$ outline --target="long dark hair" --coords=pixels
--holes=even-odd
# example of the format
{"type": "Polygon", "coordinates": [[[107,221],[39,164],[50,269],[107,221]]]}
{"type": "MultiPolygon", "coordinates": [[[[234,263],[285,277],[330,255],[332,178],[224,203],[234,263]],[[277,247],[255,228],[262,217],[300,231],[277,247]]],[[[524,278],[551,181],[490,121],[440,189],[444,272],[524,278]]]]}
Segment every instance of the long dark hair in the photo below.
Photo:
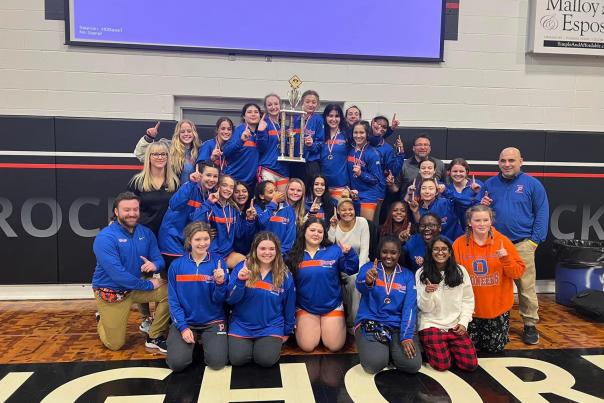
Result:
{"type": "Polygon", "coordinates": [[[444,283],[449,287],[456,287],[463,283],[463,274],[456,261],[454,256],[451,242],[446,238],[441,235],[430,242],[426,250],[426,254],[424,258],[423,270],[420,276],[420,282],[426,285],[428,280],[433,284],[439,284],[443,277],[442,273],[437,267],[432,254],[432,250],[435,243],[439,241],[443,243],[448,247],[450,255],[444,270],[444,283]]]}
{"type": "MultiPolygon", "coordinates": [[[[410,214],[408,206],[404,201],[397,200],[391,204],[389,210],[387,217],[384,223],[380,229],[380,236],[382,237],[386,235],[393,235],[398,236],[398,233],[407,229],[407,227],[410,222],[410,214]],[[395,223],[392,217],[392,212],[397,203],[400,203],[405,211],[406,215],[401,224],[395,223]]],[[[415,232],[412,225],[410,233],[412,234],[415,232]]]]}
{"type": "Polygon", "coordinates": [[[339,129],[343,134],[346,130],[347,126],[345,117],[341,107],[337,104],[328,104],[324,109],[322,116],[323,116],[324,126],[326,129],[326,139],[330,138],[329,137],[329,127],[327,123],[327,118],[331,111],[336,111],[340,118],[339,129]]]}
{"type": "Polygon", "coordinates": [[[319,174],[314,176],[309,186],[306,190],[306,200],[312,204],[316,196],[314,194],[314,184],[317,178],[323,178],[325,185],[325,190],[322,196],[319,198],[323,208],[324,212],[324,222],[330,222],[333,215],[334,205],[333,199],[330,195],[329,190],[327,179],[323,174],[319,174]]]}
{"type": "Polygon", "coordinates": [[[263,210],[265,209],[267,204],[271,202],[271,200],[265,200],[259,197],[264,194],[265,190],[268,184],[271,184],[276,185],[271,181],[266,180],[261,182],[260,182],[256,185],[254,193],[254,204],[259,206],[263,210]]]}
{"type": "Polygon", "coordinates": [[[304,253],[306,246],[305,233],[309,226],[313,224],[319,224],[323,227],[324,231],[323,239],[320,245],[322,247],[327,247],[333,244],[327,237],[327,229],[325,223],[320,219],[311,216],[306,221],[298,232],[293,247],[287,256],[286,261],[289,268],[292,273],[296,274],[299,265],[304,259],[304,253]]]}

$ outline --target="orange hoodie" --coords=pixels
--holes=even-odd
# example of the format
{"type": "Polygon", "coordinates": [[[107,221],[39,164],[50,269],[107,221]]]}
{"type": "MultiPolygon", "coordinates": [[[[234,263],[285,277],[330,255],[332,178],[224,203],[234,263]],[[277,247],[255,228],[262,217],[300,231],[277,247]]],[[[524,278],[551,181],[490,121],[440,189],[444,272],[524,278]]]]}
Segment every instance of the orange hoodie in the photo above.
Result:
{"type": "Polygon", "coordinates": [[[525,269],[525,265],[518,254],[513,243],[506,237],[492,228],[492,236],[485,245],[480,246],[474,240],[472,235],[468,241],[465,236],[459,237],[453,244],[454,255],[457,263],[467,268],[474,291],[475,303],[474,317],[484,319],[492,319],[510,310],[513,304],[513,280],[521,277],[525,269]],[[503,245],[509,255],[501,258],[497,257],[496,252],[503,245]]]}

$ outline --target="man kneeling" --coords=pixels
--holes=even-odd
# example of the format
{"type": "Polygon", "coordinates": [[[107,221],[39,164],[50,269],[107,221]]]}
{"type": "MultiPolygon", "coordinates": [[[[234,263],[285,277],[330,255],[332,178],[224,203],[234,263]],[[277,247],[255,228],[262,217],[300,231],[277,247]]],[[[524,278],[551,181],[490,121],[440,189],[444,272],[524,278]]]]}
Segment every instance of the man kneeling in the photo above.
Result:
{"type": "Polygon", "coordinates": [[[164,265],[155,236],[149,228],[139,224],[139,198],[131,192],[125,192],[118,195],[114,203],[114,212],[115,220],[100,232],[94,241],[93,248],[97,263],[93,276],[92,284],[100,316],[97,327],[100,339],[106,347],[112,350],[119,350],[125,343],[127,326],[131,305],[135,303],[156,302],[155,317],[146,341],[146,347],[158,349],[161,353],[166,353],[166,343],[164,335],[169,325],[169,313],[167,299],[167,288],[164,281],[158,278],[141,278],[142,272],[151,275],[162,270],[164,265]]]}

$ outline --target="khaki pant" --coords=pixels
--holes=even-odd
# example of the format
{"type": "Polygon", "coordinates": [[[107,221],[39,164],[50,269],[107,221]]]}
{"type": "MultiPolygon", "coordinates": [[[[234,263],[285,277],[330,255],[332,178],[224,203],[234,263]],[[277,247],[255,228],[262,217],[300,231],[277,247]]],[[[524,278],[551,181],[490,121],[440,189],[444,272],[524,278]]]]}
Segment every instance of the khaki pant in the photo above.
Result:
{"type": "Polygon", "coordinates": [[[149,332],[149,338],[155,338],[165,334],[169,325],[169,311],[167,293],[167,285],[163,285],[157,289],[150,291],[133,291],[128,294],[127,298],[122,301],[114,303],[105,302],[96,295],[97,308],[100,315],[100,319],[97,326],[99,336],[104,345],[111,350],[118,350],[125,344],[128,319],[130,312],[131,305],[135,303],[143,303],[156,302],[155,314],[153,322],[149,332]]]}
{"type": "Polygon", "coordinates": [[[520,279],[514,280],[518,290],[519,304],[519,308],[520,314],[525,325],[533,326],[539,321],[538,310],[538,301],[536,291],[536,279],[535,256],[536,246],[528,240],[524,240],[515,244],[516,249],[520,257],[525,264],[525,271],[523,275],[520,279]]]}

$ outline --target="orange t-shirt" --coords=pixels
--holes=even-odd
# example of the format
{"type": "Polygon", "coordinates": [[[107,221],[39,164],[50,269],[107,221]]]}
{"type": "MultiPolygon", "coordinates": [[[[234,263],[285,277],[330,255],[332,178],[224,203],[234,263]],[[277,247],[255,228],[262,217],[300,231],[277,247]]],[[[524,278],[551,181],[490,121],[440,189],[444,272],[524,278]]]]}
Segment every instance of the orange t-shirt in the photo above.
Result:
{"type": "Polygon", "coordinates": [[[486,244],[479,246],[471,235],[469,240],[464,236],[459,237],[453,244],[453,251],[457,263],[466,267],[473,287],[475,303],[474,317],[484,319],[492,319],[510,310],[513,304],[513,280],[521,277],[525,269],[525,265],[518,254],[513,243],[506,237],[492,228],[492,237],[488,239],[486,244]],[[496,251],[501,248],[501,244],[507,250],[508,256],[497,258],[496,251]]]}

